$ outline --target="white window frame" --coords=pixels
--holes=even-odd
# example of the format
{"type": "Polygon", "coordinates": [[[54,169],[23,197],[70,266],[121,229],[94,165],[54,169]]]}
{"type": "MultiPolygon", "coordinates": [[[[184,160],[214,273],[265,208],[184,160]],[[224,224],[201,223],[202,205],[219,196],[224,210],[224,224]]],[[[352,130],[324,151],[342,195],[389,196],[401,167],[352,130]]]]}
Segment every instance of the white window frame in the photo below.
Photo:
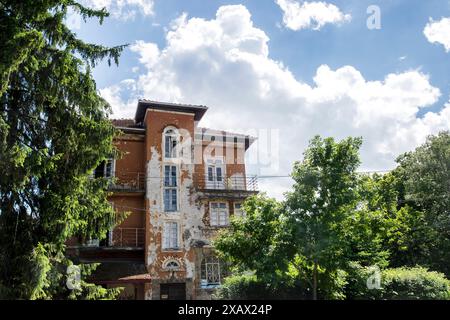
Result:
{"type": "Polygon", "coordinates": [[[163,164],[163,182],[162,180],[163,187],[163,192],[162,196],[163,202],[163,211],[167,213],[177,213],[179,210],[179,169],[177,165],[171,164],[163,164]],[[169,208],[166,207],[166,190],[169,190],[169,208]],[[169,170],[168,185],[166,185],[166,167],[170,168],[169,170]],[[176,199],[175,208],[172,208],[173,204],[173,192],[175,192],[176,199]],[[175,180],[173,180],[173,172],[175,172],[175,180]],[[175,185],[172,183],[175,182],[175,185]]]}
{"type": "Polygon", "coordinates": [[[233,213],[235,217],[244,218],[246,217],[246,212],[242,209],[243,202],[234,202],[233,205],[233,209],[234,209],[233,213]],[[237,210],[236,205],[240,205],[240,208],[238,209],[237,210]]]}
{"type": "Polygon", "coordinates": [[[220,286],[222,281],[222,265],[220,259],[214,256],[207,256],[202,259],[201,264],[201,282],[206,286],[220,286]]]}
{"type": "Polygon", "coordinates": [[[103,176],[106,178],[114,178],[115,176],[115,167],[116,163],[115,162],[115,158],[109,158],[105,160],[104,172],[103,176]],[[107,172],[108,163],[111,163],[110,175],[108,177],[107,172]]]}
{"type": "Polygon", "coordinates": [[[226,165],[223,157],[214,157],[205,159],[205,175],[206,187],[210,189],[225,189],[226,169],[226,165]],[[220,175],[219,173],[220,170],[220,175]]]}
{"type": "Polygon", "coordinates": [[[210,202],[209,207],[210,225],[216,227],[224,227],[229,226],[229,219],[230,215],[228,202],[224,201],[212,201],[214,202],[210,202]],[[225,208],[221,208],[220,206],[221,204],[225,204],[225,208]],[[221,214],[224,214],[224,218],[221,217],[221,214]],[[216,204],[217,208],[213,208],[216,204]]]}
{"type": "MultiPolygon", "coordinates": [[[[116,158],[111,157],[104,160],[104,165],[103,169],[102,178],[110,179],[115,177],[116,158]],[[111,164],[111,175],[109,176],[107,176],[107,167],[109,161],[111,164]]],[[[96,169],[95,169],[90,173],[90,177],[92,178],[95,178],[96,174],[96,169]]]]}
{"type": "Polygon", "coordinates": [[[162,235],[162,249],[165,250],[179,250],[180,248],[180,229],[179,222],[175,221],[165,221],[163,226],[162,235]],[[177,232],[173,233],[174,229],[177,232]],[[173,237],[174,233],[177,236],[173,237]],[[168,232],[169,234],[166,233],[168,232]]]}
{"type": "Polygon", "coordinates": [[[174,259],[170,259],[166,261],[165,261],[163,265],[163,269],[171,271],[177,271],[181,270],[181,266],[180,262],[174,259]],[[176,264],[176,268],[175,266],[169,266],[172,264],[176,264]]]}
{"type": "Polygon", "coordinates": [[[169,126],[164,129],[163,134],[163,139],[162,143],[164,152],[163,151],[164,159],[172,160],[177,159],[178,159],[180,155],[180,136],[179,132],[177,128],[172,126],[169,126]],[[169,144],[166,143],[167,138],[169,138],[169,144]],[[174,140],[175,141],[175,145],[173,145],[174,140]],[[170,134],[169,131],[173,131],[170,134]],[[169,147],[169,150],[166,149],[169,147]]]}

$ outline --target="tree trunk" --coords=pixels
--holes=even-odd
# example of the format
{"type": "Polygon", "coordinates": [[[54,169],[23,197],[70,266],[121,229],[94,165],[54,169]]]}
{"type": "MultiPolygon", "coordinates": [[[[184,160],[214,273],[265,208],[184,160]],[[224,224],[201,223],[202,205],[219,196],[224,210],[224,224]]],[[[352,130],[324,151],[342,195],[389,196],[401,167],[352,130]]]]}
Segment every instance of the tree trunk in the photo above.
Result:
{"type": "Polygon", "coordinates": [[[317,263],[314,263],[313,274],[313,300],[317,300],[317,263]]]}

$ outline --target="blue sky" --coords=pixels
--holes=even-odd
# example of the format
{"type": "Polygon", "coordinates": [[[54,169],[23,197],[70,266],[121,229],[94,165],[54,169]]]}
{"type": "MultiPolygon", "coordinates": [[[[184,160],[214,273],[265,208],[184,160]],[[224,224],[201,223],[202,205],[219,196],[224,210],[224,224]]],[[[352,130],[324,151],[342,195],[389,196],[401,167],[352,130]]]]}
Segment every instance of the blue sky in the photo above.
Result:
{"type": "MultiPolygon", "coordinates": [[[[362,150],[363,170],[381,170],[393,168],[396,155],[409,150],[422,143],[428,134],[449,129],[450,107],[446,108],[450,94],[450,56],[445,46],[450,44],[450,0],[320,0],[322,10],[312,12],[305,7],[320,1],[280,0],[217,1],[209,0],[127,0],[125,6],[117,9],[114,0],[84,1],[98,6],[104,4],[115,13],[101,27],[94,21],[72,27],[82,39],[111,46],[127,43],[131,45],[123,53],[118,67],[101,64],[93,72],[101,93],[113,105],[114,117],[130,117],[138,98],[204,104],[210,107],[205,125],[228,129],[241,129],[245,127],[276,129],[281,139],[276,169],[271,174],[288,174],[292,162],[299,159],[308,141],[314,134],[331,135],[339,138],[351,135],[363,136],[365,143],[362,150]],[[295,27],[301,17],[309,14],[326,15],[325,9],[337,10],[341,16],[348,15],[351,19],[326,23],[317,31],[312,24],[295,27]],[[369,30],[365,22],[370,15],[365,11],[371,5],[377,5],[381,11],[381,29],[369,30]],[[424,28],[430,23],[430,35],[425,37],[424,28]],[[290,4],[288,11],[282,9],[281,2],[290,4]],[[178,19],[183,13],[188,14],[182,19],[178,19]],[[290,15],[292,25],[286,19],[290,15]]],[[[281,183],[274,194],[278,196],[287,187],[281,183]]],[[[255,173],[261,174],[260,166],[254,166],[255,173]]],[[[313,19],[327,19],[320,16],[313,19]]]]}
{"type": "MultiPolygon", "coordinates": [[[[442,95],[437,103],[430,110],[439,110],[450,94],[450,57],[440,45],[430,44],[422,33],[430,17],[438,19],[444,16],[450,16],[450,1],[442,0],[342,0],[327,1],[338,6],[344,12],[352,13],[352,22],[338,27],[329,25],[319,31],[311,30],[294,31],[280,27],[282,20],[282,12],[275,2],[271,0],[228,1],[180,0],[156,0],[154,4],[155,15],[151,16],[138,15],[133,19],[124,21],[108,18],[101,27],[94,21],[84,24],[81,29],[75,30],[83,39],[112,46],[141,40],[154,42],[163,48],[165,41],[164,27],[185,11],[192,17],[213,18],[218,8],[223,5],[234,4],[243,4],[250,10],[255,25],[264,30],[270,36],[271,57],[284,63],[299,79],[310,83],[318,66],[325,63],[334,68],[349,64],[354,66],[363,73],[366,79],[372,80],[382,79],[388,72],[399,72],[411,69],[418,69],[430,75],[431,83],[442,90],[442,95]],[[365,22],[369,16],[366,12],[367,7],[373,4],[380,6],[382,28],[378,30],[368,30],[365,22]]],[[[137,55],[126,50],[122,56],[119,68],[109,68],[106,64],[95,69],[95,78],[99,87],[107,86],[128,77],[132,76],[132,67],[138,65],[137,55]]]]}

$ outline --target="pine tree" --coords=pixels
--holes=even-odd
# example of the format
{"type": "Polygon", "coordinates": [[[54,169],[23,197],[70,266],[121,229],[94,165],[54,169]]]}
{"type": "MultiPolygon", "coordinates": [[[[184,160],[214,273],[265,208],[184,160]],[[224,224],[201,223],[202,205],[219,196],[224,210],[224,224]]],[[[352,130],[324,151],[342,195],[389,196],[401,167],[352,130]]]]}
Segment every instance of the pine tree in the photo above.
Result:
{"type": "MultiPolygon", "coordinates": [[[[72,0],[0,0],[0,225],[0,298],[15,299],[86,299],[111,298],[117,293],[82,281],[82,288],[70,291],[65,284],[67,266],[73,264],[65,253],[65,243],[70,237],[103,238],[115,214],[107,200],[106,181],[90,178],[90,172],[102,161],[115,151],[112,143],[115,131],[107,118],[111,108],[98,94],[90,69],[104,59],[117,65],[119,56],[125,46],[107,47],[82,41],[64,23],[69,9],[73,9],[81,15],[83,19],[98,18],[100,23],[109,15],[105,10],[92,10],[72,0]]],[[[82,279],[93,269],[89,266],[82,266],[82,279]]]]}

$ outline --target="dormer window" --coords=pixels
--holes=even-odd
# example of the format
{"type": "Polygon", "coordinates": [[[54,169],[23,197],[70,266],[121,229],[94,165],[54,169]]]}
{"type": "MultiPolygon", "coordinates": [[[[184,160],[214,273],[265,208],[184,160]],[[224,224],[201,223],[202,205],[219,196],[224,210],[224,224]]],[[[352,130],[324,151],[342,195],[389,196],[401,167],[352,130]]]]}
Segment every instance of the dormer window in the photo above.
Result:
{"type": "Polygon", "coordinates": [[[179,135],[178,130],[174,128],[170,127],[165,129],[164,134],[164,140],[165,158],[176,158],[178,157],[179,135]]]}

